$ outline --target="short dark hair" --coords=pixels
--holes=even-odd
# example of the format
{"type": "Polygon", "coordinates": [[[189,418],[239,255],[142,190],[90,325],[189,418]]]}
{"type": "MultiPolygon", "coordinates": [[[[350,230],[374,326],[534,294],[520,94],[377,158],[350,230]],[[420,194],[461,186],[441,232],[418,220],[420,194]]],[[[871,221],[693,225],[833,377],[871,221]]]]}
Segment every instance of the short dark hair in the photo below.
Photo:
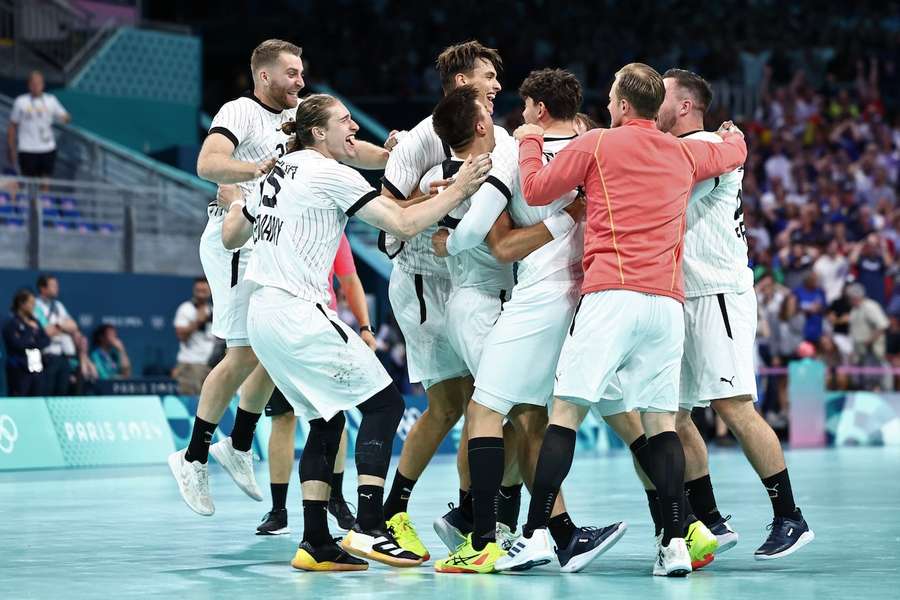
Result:
{"type": "Polygon", "coordinates": [[[36,282],[36,286],[39,291],[46,288],[48,285],[50,280],[54,280],[58,279],[53,275],[44,273],[41,273],[38,277],[36,282]]]}
{"type": "Polygon", "coordinates": [[[643,63],[631,63],[618,70],[615,75],[618,80],[617,93],[618,99],[626,99],[640,117],[650,119],[655,119],[665,97],[665,91],[663,79],[655,69],[643,63]]]}
{"type": "Polygon", "coordinates": [[[196,277],[193,282],[193,284],[201,283],[205,283],[208,284],[208,280],[206,277],[200,276],[201,277],[196,277]]]}
{"type": "Polygon", "coordinates": [[[702,76],[687,70],[674,68],[666,71],[663,75],[663,79],[672,78],[676,81],[677,85],[687,91],[691,96],[697,109],[704,113],[710,108],[713,100],[713,92],[709,83],[702,76]]]}
{"type": "Polygon", "coordinates": [[[34,297],[34,293],[29,288],[21,288],[16,291],[13,297],[11,305],[11,312],[15,314],[28,300],[29,298],[34,297]]]}
{"type": "Polygon", "coordinates": [[[476,66],[476,62],[480,59],[490,62],[499,74],[503,66],[499,52],[495,49],[486,47],[476,40],[472,40],[445,48],[436,59],[436,67],[439,73],[444,93],[448,92],[454,88],[454,81],[457,73],[471,74],[476,66]]]}
{"type": "Polygon", "coordinates": [[[91,336],[91,346],[95,348],[99,347],[101,342],[107,331],[115,329],[113,325],[107,323],[103,323],[96,328],[93,332],[91,336]]]}
{"type": "Polygon", "coordinates": [[[575,118],[581,105],[583,96],[581,84],[576,76],[570,72],[562,69],[552,69],[546,68],[533,71],[528,75],[519,88],[519,93],[522,98],[531,98],[534,103],[543,102],[549,113],[554,119],[571,120],[575,118]]]}
{"type": "Polygon", "coordinates": [[[481,96],[478,90],[472,85],[465,85],[450,91],[437,105],[432,113],[434,130],[441,140],[455,150],[459,150],[471,143],[474,138],[475,125],[479,116],[479,110],[477,102],[481,96]]]}

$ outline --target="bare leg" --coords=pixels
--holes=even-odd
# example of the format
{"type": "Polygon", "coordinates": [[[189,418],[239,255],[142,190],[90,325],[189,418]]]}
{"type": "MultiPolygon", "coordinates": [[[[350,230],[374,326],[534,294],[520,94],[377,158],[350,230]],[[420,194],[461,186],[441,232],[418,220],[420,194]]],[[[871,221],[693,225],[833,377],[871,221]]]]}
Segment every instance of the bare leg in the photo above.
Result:
{"type": "Polygon", "coordinates": [[[197,416],[204,421],[211,423],[218,423],[241,384],[257,366],[258,360],[250,347],[235,347],[228,349],[225,356],[209,374],[205,380],[201,389],[200,399],[197,411],[197,416]]]}
{"type": "Polygon", "coordinates": [[[270,481],[274,484],[288,484],[293,470],[295,446],[296,416],[289,412],[271,417],[271,432],[268,444],[270,481]]]}
{"type": "Polygon", "coordinates": [[[717,413],[725,422],[738,439],[749,461],[759,476],[764,479],[785,470],[786,466],[783,451],[777,437],[772,429],[755,409],[754,405],[750,398],[745,396],[730,399],[714,400],[712,404],[717,413]]]}
{"type": "Polygon", "coordinates": [[[691,417],[690,411],[680,410],[676,418],[676,430],[683,446],[685,457],[685,481],[691,481],[708,475],[708,457],[706,445],[691,417]]]}

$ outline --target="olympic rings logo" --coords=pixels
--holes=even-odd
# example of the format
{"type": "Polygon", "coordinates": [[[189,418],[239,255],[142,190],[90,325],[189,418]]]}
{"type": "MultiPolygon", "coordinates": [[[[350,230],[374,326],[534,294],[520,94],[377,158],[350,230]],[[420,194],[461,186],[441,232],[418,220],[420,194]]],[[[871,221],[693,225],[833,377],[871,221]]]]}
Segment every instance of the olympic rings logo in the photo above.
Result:
{"type": "Polygon", "coordinates": [[[19,436],[18,430],[15,421],[8,415],[4,414],[0,416],[0,453],[9,454],[13,452],[15,444],[19,436]]]}

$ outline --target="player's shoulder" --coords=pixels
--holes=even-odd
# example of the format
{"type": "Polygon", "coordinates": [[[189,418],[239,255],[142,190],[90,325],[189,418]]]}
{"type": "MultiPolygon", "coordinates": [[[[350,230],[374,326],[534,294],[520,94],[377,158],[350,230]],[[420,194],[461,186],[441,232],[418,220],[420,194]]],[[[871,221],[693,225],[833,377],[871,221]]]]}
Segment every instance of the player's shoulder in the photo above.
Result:
{"type": "Polygon", "coordinates": [[[494,124],[495,139],[498,143],[502,139],[508,139],[512,140],[514,139],[505,128],[498,124],[494,124]]]}
{"type": "Polygon", "coordinates": [[[685,135],[679,136],[680,139],[696,140],[700,141],[716,143],[720,143],[723,141],[720,136],[713,132],[701,130],[699,131],[695,131],[685,135]]]}

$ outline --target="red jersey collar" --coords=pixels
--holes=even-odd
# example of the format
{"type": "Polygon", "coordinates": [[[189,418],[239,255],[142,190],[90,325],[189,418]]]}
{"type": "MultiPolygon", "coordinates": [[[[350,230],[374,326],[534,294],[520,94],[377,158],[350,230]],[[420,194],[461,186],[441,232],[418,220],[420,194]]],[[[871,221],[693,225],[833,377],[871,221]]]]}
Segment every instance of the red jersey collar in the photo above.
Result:
{"type": "Polygon", "coordinates": [[[623,126],[636,126],[646,128],[656,128],[656,124],[655,120],[642,118],[629,118],[622,123],[623,126]]]}

